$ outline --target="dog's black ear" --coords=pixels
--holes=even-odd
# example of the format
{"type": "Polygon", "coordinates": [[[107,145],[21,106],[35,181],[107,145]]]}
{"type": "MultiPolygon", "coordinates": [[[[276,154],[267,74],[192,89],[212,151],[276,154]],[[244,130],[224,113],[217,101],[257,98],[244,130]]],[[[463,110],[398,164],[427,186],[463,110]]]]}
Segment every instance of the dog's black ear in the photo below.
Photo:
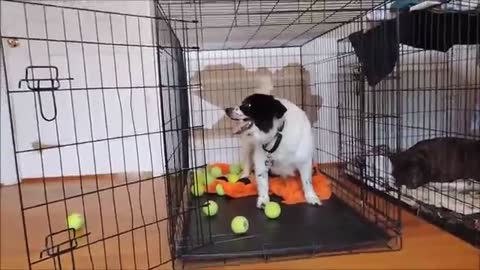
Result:
{"type": "Polygon", "coordinates": [[[273,108],[275,113],[275,117],[280,118],[282,118],[285,113],[287,110],[287,109],[280,101],[276,100],[275,100],[274,104],[274,108],[273,108]]]}

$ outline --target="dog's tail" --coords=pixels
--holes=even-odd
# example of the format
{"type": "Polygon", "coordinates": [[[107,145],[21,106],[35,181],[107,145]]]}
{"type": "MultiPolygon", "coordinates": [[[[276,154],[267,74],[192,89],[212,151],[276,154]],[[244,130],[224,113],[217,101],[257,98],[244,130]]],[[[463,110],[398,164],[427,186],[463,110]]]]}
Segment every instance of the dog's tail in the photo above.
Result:
{"type": "Polygon", "coordinates": [[[273,80],[271,76],[271,75],[266,74],[256,75],[256,88],[255,92],[260,94],[264,94],[271,95],[273,90],[273,80]]]}

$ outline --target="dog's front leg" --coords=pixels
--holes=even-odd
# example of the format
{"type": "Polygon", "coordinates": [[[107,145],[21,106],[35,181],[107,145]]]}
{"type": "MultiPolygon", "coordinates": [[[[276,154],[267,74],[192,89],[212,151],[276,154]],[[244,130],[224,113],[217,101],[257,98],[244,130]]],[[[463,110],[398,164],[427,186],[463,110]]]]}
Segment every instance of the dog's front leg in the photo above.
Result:
{"type": "Polygon", "coordinates": [[[251,172],[253,149],[252,145],[248,142],[246,142],[241,144],[241,151],[243,166],[242,172],[240,178],[247,178],[249,177],[251,172]]]}
{"type": "Polygon", "coordinates": [[[322,204],[318,197],[313,188],[312,181],[312,167],[311,162],[307,163],[304,163],[299,166],[299,171],[302,183],[305,199],[307,203],[314,205],[320,205],[322,204]]]}
{"type": "Polygon", "coordinates": [[[258,197],[256,206],[259,208],[264,208],[265,204],[269,202],[269,196],[268,173],[268,169],[266,165],[267,158],[264,152],[260,150],[255,150],[254,155],[254,162],[257,185],[258,197]]]}

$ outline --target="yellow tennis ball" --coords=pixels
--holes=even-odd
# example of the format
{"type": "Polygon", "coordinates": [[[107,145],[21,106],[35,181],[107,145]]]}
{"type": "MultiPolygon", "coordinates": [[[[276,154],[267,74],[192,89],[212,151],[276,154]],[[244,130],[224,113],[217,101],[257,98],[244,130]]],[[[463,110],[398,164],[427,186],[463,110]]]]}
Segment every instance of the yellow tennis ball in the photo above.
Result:
{"type": "Polygon", "coordinates": [[[203,185],[207,184],[205,171],[202,169],[195,171],[194,179],[194,183],[199,185],[203,185]]]}
{"type": "Polygon", "coordinates": [[[227,176],[228,182],[229,182],[233,184],[237,182],[239,180],[239,176],[235,174],[230,174],[227,176]]]}
{"type": "Polygon", "coordinates": [[[240,164],[232,164],[230,167],[230,173],[233,174],[239,175],[241,173],[242,169],[240,164]]]}
{"type": "Polygon", "coordinates": [[[247,232],[249,228],[249,223],[247,218],[243,216],[237,216],[233,218],[231,222],[231,227],[232,231],[236,234],[242,234],[247,232]]]}
{"type": "Polygon", "coordinates": [[[77,213],[71,213],[67,218],[67,225],[69,229],[73,229],[78,230],[82,228],[84,224],[84,220],[82,215],[77,213]]]}
{"type": "Polygon", "coordinates": [[[203,185],[202,185],[195,184],[191,186],[191,192],[194,196],[199,197],[203,195],[205,191],[205,189],[203,185]]]}
{"type": "Polygon", "coordinates": [[[210,185],[216,178],[211,175],[212,174],[207,174],[206,183],[208,185],[210,185]]]}
{"type": "Polygon", "coordinates": [[[271,202],[266,203],[264,208],[264,212],[267,217],[271,219],[275,219],[279,217],[281,213],[281,209],[280,205],[276,202],[271,201],[271,202]]]}
{"type": "Polygon", "coordinates": [[[220,167],[216,166],[215,166],[211,168],[210,172],[211,176],[213,176],[215,179],[221,176],[222,176],[222,171],[220,167]]]}
{"type": "Polygon", "coordinates": [[[217,195],[222,196],[226,195],[225,194],[223,187],[221,184],[217,184],[216,187],[216,191],[217,195]]]}
{"type": "Polygon", "coordinates": [[[217,214],[218,210],[218,205],[215,201],[209,200],[208,200],[205,205],[205,206],[202,207],[202,210],[206,216],[213,216],[217,214]]]}

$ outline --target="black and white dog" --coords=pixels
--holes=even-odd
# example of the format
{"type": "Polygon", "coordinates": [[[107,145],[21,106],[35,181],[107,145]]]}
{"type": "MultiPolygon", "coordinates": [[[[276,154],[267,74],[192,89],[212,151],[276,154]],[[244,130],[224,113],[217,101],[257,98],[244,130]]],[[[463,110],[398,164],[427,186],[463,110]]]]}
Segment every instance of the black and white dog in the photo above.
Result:
{"type": "Polygon", "coordinates": [[[253,166],[256,175],[258,191],[257,207],[262,208],[265,203],[269,202],[268,177],[269,170],[274,174],[285,177],[293,175],[298,169],[302,182],[305,198],[308,203],[314,205],[322,205],[312,186],[313,137],[310,122],[305,112],[288,100],[277,98],[271,95],[257,93],[246,97],[239,106],[225,110],[228,117],[236,122],[233,133],[241,136],[242,157],[243,165],[242,177],[248,176],[253,166]]]}

